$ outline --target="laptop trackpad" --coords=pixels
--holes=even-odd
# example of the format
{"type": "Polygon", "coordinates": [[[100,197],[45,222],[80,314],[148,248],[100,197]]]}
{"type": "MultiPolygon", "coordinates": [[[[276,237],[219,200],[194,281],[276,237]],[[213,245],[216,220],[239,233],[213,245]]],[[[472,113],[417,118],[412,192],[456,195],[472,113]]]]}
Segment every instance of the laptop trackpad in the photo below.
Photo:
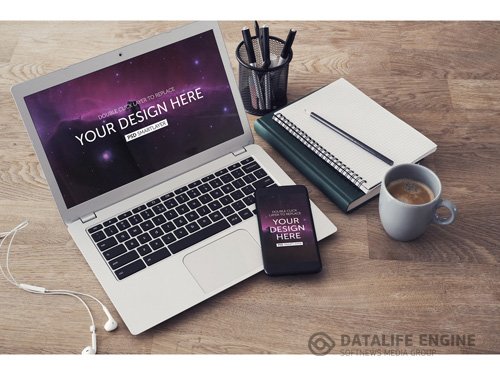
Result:
{"type": "Polygon", "coordinates": [[[183,259],[185,265],[205,293],[209,293],[217,289],[233,284],[236,280],[255,273],[262,269],[262,258],[260,246],[246,230],[238,230],[211,243],[193,252],[186,255],[183,259]]]}

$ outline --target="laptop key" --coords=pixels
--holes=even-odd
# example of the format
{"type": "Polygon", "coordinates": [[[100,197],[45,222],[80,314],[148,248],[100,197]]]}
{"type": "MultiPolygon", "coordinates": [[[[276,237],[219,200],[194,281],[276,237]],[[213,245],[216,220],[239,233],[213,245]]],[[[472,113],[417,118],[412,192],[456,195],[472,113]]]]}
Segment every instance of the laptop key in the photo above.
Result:
{"type": "Polygon", "coordinates": [[[159,228],[155,228],[149,231],[149,233],[151,236],[151,237],[155,238],[159,237],[164,234],[164,233],[161,228],[157,227],[159,228]]]}
{"type": "Polygon", "coordinates": [[[138,236],[137,239],[141,244],[143,244],[147,243],[152,240],[152,237],[147,233],[143,233],[138,236]]]}
{"type": "Polygon", "coordinates": [[[225,206],[227,207],[223,207],[220,211],[224,216],[228,216],[234,213],[235,212],[233,208],[230,206],[225,206]]]}
{"type": "Polygon", "coordinates": [[[160,197],[161,200],[163,201],[170,200],[174,195],[175,194],[171,192],[169,193],[168,193],[160,197]]]}
{"type": "Polygon", "coordinates": [[[150,242],[149,244],[153,251],[158,249],[163,246],[163,242],[159,238],[150,242]]]}
{"type": "Polygon", "coordinates": [[[241,161],[242,164],[246,164],[254,160],[253,157],[248,157],[250,158],[247,158],[241,161]]]}
{"type": "Polygon", "coordinates": [[[259,169],[254,172],[254,175],[259,179],[264,177],[268,175],[267,174],[262,168],[259,169]]]}
{"type": "Polygon", "coordinates": [[[175,241],[176,239],[176,238],[173,233],[169,233],[165,235],[161,237],[161,238],[166,245],[168,245],[170,243],[175,241]]]}
{"type": "Polygon", "coordinates": [[[248,185],[246,186],[241,189],[245,195],[248,195],[254,193],[255,190],[252,185],[248,185]]]}
{"type": "Polygon", "coordinates": [[[170,256],[171,255],[167,248],[162,248],[158,250],[150,254],[149,254],[143,258],[147,265],[150,266],[170,256]]]}
{"type": "Polygon", "coordinates": [[[213,200],[213,198],[209,195],[211,194],[205,194],[199,197],[199,201],[204,204],[206,204],[213,200]]]}
{"type": "Polygon", "coordinates": [[[221,189],[218,188],[216,189],[211,192],[210,193],[211,196],[215,199],[219,198],[224,195],[224,194],[221,189]]]}
{"type": "Polygon", "coordinates": [[[118,221],[117,218],[112,218],[102,223],[105,227],[106,227],[117,222],[118,221]]]}
{"type": "Polygon", "coordinates": [[[98,243],[97,244],[98,249],[101,251],[107,250],[108,249],[118,244],[117,240],[113,237],[110,237],[98,243]]]}
{"type": "Polygon", "coordinates": [[[197,212],[193,211],[186,213],[185,218],[190,222],[191,222],[199,218],[199,216],[197,212]]]}
{"type": "Polygon", "coordinates": [[[227,184],[227,185],[222,186],[221,189],[223,192],[227,194],[230,193],[236,189],[231,184],[227,184]]]}
{"type": "Polygon", "coordinates": [[[208,204],[208,208],[209,206],[212,211],[214,211],[219,209],[223,206],[222,205],[219,201],[213,201],[208,204]]]}
{"type": "Polygon", "coordinates": [[[186,229],[184,228],[179,228],[173,232],[177,238],[182,238],[188,235],[188,233],[186,229]]]}
{"type": "Polygon", "coordinates": [[[246,208],[242,210],[238,212],[238,213],[243,220],[245,220],[253,216],[252,212],[248,209],[246,208]]]}
{"type": "Polygon", "coordinates": [[[115,270],[115,269],[119,268],[128,263],[139,258],[139,257],[138,253],[134,250],[135,251],[130,251],[108,262],[110,264],[111,268],[115,270]]]}
{"type": "Polygon", "coordinates": [[[237,201],[231,205],[232,207],[235,211],[239,211],[246,207],[245,202],[244,204],[242,200],[239,200],[237,201]]]}
{"type": "Polygon", "coordinates": [[[260,168],[260,167],[256,162],[252,162],[252,163],[247,164],[242,167],[242,169],[245,173],[249,173],[260,168]]]}
{"type": "Polygon", "coordinates": [[[188,195],[184,193],[183,193],[179,195],[175,198],[179,204],[181,204],[188,201],[189,199],[188,195]]]}
{"type": "Polygon", "coordinates": [[[128,230],[128,232],[130,235],[130,236],[134,237],[141,233],[142,233],[142,229],[137,225],[128,230]]]}
{"type": "Polygon", "coordinates": [[[215,171],[215,176],[220,176],[226,173],[227,171],[227,169],[225,168],[220,170],[216,172],[215,171]]]}
{"type": "Polygon", "coordinates": [[[197,222],[201,227],[205,227],[210,224],[211,224],[211,220],[207,217],[202,217],[202,218],[197,221],[197,222]]]}
{"type": "Polygon", "coordinates": [[[178,228],[183,226],[188,223],[187,222],[187,221],[184,217],[180,217],[178,218],[173,221],[174,223],[178,228]]]}
{"type": "Polygon", "coordinates": [[[206,182],[211,180],[215,178],[215,176],[216,175],[213,174],[209,175],[205,177],[204,176],[201,180],[203,181],[201,182],[206,182]]]}
{"type": "Polygon", "coordinates": [[[162,230],[166,233],[170,232],[175,229],[175,225],[171,222],[167,222],[167,223],[161,226],[162,230]]]}
{"type": "Polygon", "coordinates": [[[234,178],[238,178],[242,177],[245,173],[240,169],[235,169],[235,170],[231,172],[231,173],[234,178]]]}
{"type": "Polygon", "coordinates": [[[230,227],[229,223],[225,220],[220,220],[222,221],[217,222],[198,231],[185,238],[173,243],[168,246],[169,250],[174,254],[202,241],[230,227]]]}
{"type": "Polygon", "coordinates": [[[103,231],[100,231],[93,233],[91,236],[94,241],[94,242],[98,242],[106,238],[106,236],[104,232],[103,231]]]}
{"type": "Polygon", "coordinates": [[[134,238],[134,239],[129,240],[125,242],[125,245],[129,251],[130,250],[133,249],[139,246],[140,245],[138,241],[134,238]]]}
{"type": "Polygon", "coordinates": [[[99,224],[95,226],[88,229],[88,233],[93,233],[103,228],[103,225],[101,224],[99,224]]]}
{"type": "Polygon", "coordinates": [[[227,219],[231,225],[234,225],[242,221],[242,219],[236,214],[230,215],[227,219]]]}
{"type": "Polygon", "coordinates": [[[155,225],[159,226],[167,221],[164,215],[157,215],[159,216],[155,216],[152,220],[155,225]]]}
{"type": "Polygon", "coordinates": [[[226,195],[228,196],[223,196],[219,201],[225,206],[235,201],[230,197],[232,196],[226,195]]]}
{"type": "Polygon", "coordinates": [[[149,219],[155,216],[152,210],[150,209],[148,209],[140,213],[141,217],[145,220],[149,219]]]}
{"type": "Polygon", "coordinates": [[[132,216],[132,212],[130,211],[126,211],[128,212],[123,213],[118,216],[118,220],[122,220],[130,216],[132,216]]]}
{"type": "Polygon", "coordinates": [[[209,217],[213,222],[215,222],[219,220],[223,217],[221,213],[218,211],[216,211],[214,212],[209,215],[209,217]]]}
{"type": "Polygon", "coordinates": [[[210,180],[210,184],[213,188],[217,188],[223,185],[223,182],[218,178],[215,179],[211,181],[210,180]]]}
{"type": "Polygon", "coordinates": [[[168,199],[164,204],[168,210],[169,209],[175,207],[179,204],[178,203],[175,199],[171,198],[172,199],[168,199]]]}
{"type": "Polygon", "coordinates": [[[185,228],[191,233],[192,233],[200,229],[200,226],[196,223],[192,223],[194,222],[187,224],[185,228]]]}
{"type": "Polygon", "coordinates": [[[132,216],[128,219],[131,224],[133,225],[141,223],[143,221],[142,217],[138,214],[132,216]]]}
{"type": "Polygon", "coordinates": [[[158,198],[156,199],[154,199],[150,201],[146,204],[149,208],[150,207],[157,205],[159,202],[160,204],[160,199],[158,198]]]}
{"type": "Polygon", "coordinates": [[[199,200],[195,198],[187,203],[188,207],[193,210],[201,206],[201,204],[199,200]]]}
{"type": "Polygon", "coordinates": [[[123,242],[131,238],[128,232],[124,231],[119,233],[115,236],[119,242],[123,242]]]}
{"type": "Polygon", "coordinates": [[[116,225],[119,230],[124,230],[130,227],[131,226],[129,222],[126,220],[121,220],[123,221],[119,221],[116,225]]]}
{"type": "Polygon", "coordinates": [[[149,245],[148,244],[144,244],[144,245],[138,247],[137,250],[141,256],[147,255],[148,254],[152,251],[149,245]]]}
{"type": "Polygon", "coordinates": [[[194,188],[190,190],[187,193],[187,195],[191,198],[195,198],[201,195],[200,191],[196,188],[194,188]]]}
{"type": "Polygon", "coordinates": [[[189,211],[189,209],[187,205],[186,204],[182,204],[182,205],[176,208],[177,213],[180,215],[182,215],[189,211]]]}
{"type": "Polygon", "coordinates": [[[126,252],[127,252],[127,250],[123,244],[121,244],[119,245],[114,247],[103,252],[103,256],[104,256],[106,260],[110,260],[126,252]]]}
{"type": "Polygon", "coordinates": [[[104,229],[104,233],[105,232],[107,236],[111,236],[116,234],[117,232],[118,234],[118,230],[115,225],[110,225],[110,226],[104,229]]]}
{"type": "Polygon", "coordinates": [[[150,220],[148,220],[140,224],[140,228],[141,227],[143,231],[148,231],[154,227],[154,225],[152,221],[150,220]]]}
{"type": "Polygon", "coordinates": [[[186,191],[188,189],[186,188],[188,187],[184,186],[180,188],[179,188],[173,192],[177,195],[180,194],[186,191]]]}
{"type": "Polygon", "coordinates": [[[231,196],[234,200],[238,200],[244,197],[244,194],[239,190],[236,191],[230,194],[231,196]]]}
{"type": "Polygon", "coordinates": [[[189,184],[188,187],[188,188],[192,188],[197,186],[201,184],[201,180],[196,180],[198,181],[195,181],[189,184]]]}
{"type": "Polygon", "coordinates": [[[133,209],[132,211],[133,213],[137,213],[146,209],[147,208],[146,205],[142,205],[140,206],[139,206],[133,209]]]}
{"type": "Polygon", "coordinates": [[[171,211],[167,211],[164,215],[167,220],[171,220],[179,216],[177,212],[174,210],[169,210],[171,211]]]}
{"type": "Polygon", "coordinates": [[[229,169],[230,171],[235,169],[239,167],[240,167],[241,164],[240,163],[236,163],[228,167],[228,171],[229,169]]]}
{"type": "Polygon", "coordinates": [[[251,204],[255,203],[255,197],[253,195],[250,195],[246,196],[243,200],[243,202],[248,206],[253,205],[251,204]]]}
{"type": "Polygon", "coordinates": [[[162,204],[157,204],[159,205],[155,205],[152,209],[157,215],[166,211],[166,209],[164,205],[162,204]]]}
{"type": "Polygon", "coordinates": [[[197,212],[200,216],[204,216],[211,212],[209,208],[205,206],[201,206],[203,207],[200,207],[196,210],[197,212]]]}
{"type": "Polygon", "coordinates": [[[211,188],[210,184],[206,183],[204,184],[199,186],[198,189],[202,194],[205,193],[206,193],[212,190],[212,186],[211,188]]]}
{"type": "Polygon", "coordinates": [[[257,180],[257,179],[254,175],[250,174],[245,176],[244,175],[243,180],[247,183],[251,183],[257,180]]]}
{"type": "Polygon", "coordinates": [[[120,268],[120,269],[115,271],[115,274],[119,280],[121,280],[145,268],[146,268],[146,266],[143,261],[140,259],[138,260],[133,262],[124,267],[120,268]]]}
{"type": "Polygon", "coordinates": [[[271,185],[274,181],[271,178],[267,176],[262,179],[259,180],[253,184],[254,189],[258,190],[257,189],[259,188],[264,187],[271,185]]]}

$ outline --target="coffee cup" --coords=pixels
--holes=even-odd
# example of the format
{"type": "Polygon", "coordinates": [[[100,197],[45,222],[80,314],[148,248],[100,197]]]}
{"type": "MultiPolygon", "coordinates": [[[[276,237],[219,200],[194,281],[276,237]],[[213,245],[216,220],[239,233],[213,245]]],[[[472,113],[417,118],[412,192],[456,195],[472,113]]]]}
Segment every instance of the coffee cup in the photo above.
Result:
{"type": "Polygon", "coordinates": [[[410,241],[422,235],[430,224],[449,225],[455,221],[457,214],[457,208],[451,201],[441,198],[442,185],[436,174],[426,167],[415,164],[402,164],[393,167],[388,171],[382,181],[379,202],[379,214],[384,229],[391,238],[401,241],[410,241]],[[450,213],[449,217],[442,217],[436,212],[441,206],[448,209],[450,213]]]}

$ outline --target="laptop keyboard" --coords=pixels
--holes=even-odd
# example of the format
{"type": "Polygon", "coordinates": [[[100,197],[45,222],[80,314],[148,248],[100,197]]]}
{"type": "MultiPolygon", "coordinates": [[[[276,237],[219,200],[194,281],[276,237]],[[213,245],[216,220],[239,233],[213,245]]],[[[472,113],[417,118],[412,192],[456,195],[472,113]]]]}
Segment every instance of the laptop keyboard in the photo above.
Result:
{"type": "Polygon", "coordinates": [[[274,186],[274,182],[253,158],[249,157],[243,160],[168,193],[87,229],[89,235],[117,278],[121,280],[228,228],[252,217],[254,213],[248,207],[255,203],[254,194],[256,188],[274,186]]]}

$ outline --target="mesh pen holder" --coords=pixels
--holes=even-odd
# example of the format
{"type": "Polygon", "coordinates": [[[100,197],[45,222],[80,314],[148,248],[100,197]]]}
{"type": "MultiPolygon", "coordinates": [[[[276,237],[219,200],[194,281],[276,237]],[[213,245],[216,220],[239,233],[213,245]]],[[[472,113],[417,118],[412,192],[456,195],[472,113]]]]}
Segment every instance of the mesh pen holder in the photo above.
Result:
{"type": "Polygon", "coordinates": [[[278,64],[285,41],[276,37],[270,36],[269,41],[271,64],[266,68],[262,67],[264,66],[258,39],[255,35],[252,40],[256,58],[255,66],[251,66],[248,60],[247,52],[243,41],[239,44],[236,50],[236,54],[239,64],[239,88],[240,92],[246,112],[255,115],[263,115],[282,107],[287,104],[287,88],[289,64],[293,56],[292,50],[285,60],[278,64]]]}

